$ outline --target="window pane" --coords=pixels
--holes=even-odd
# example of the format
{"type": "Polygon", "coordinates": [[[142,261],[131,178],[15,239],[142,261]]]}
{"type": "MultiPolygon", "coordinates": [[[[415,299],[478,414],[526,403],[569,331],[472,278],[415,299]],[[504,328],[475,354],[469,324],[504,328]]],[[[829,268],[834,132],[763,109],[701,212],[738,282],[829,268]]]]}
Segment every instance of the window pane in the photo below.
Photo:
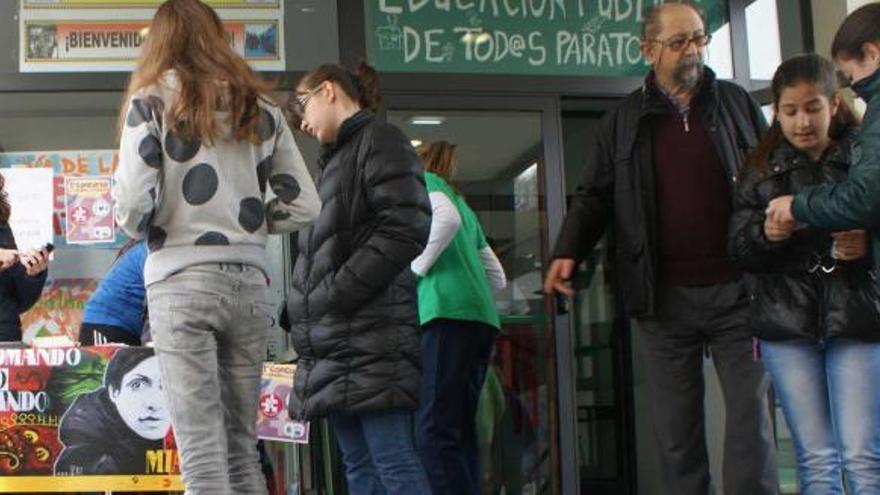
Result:
{"type": "Polygon", "coordinates": [[[750,5],[746,7],[746,18],[750,75],[751,79],[770,80],[781,61],[780,39],[776,0],[757,0],[750,5]]]}
{"type": "Polygon", "coordinates": [[[712,32],[712,42],[707,46],[706,59],[706,63],[716,74],[719,79],[733,79],[734,75],[730,32],[730,23],[725,23],[712,32]]]}

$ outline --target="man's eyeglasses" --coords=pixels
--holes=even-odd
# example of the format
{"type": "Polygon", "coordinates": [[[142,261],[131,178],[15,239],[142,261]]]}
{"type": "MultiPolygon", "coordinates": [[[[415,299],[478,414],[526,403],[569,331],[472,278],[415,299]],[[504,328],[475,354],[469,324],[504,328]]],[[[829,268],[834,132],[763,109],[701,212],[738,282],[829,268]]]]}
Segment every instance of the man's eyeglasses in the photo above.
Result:
{"type": "Polygon", "coordinates": [[[655,39],[647,41],[654,43],[658,43],[674,52],[679,52],[687,49],[688,46],[692,43],[698,48],[702,48],[706,46],[710,43],[712,37],[711,34],[702,34],[689,37],[685,35],[676,36],[666,40],[655,39]]]}

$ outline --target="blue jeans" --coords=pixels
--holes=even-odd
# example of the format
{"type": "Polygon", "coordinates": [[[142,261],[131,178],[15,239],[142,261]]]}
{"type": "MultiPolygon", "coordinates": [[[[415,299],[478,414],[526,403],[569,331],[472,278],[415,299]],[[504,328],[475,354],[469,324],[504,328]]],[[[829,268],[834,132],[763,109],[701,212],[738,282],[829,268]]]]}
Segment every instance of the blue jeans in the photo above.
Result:
{"type": "Polygon", "coordinates": [[[805,340],[777,342],[761,341],[763,361],[770,374],[793,438],[797,457],[801,495],[825,495],[842,494],[842,472],[850,495],[869,495],[880,494],[880,386],[877,381],[880,376],[880,343],[868,343],[842,339],[832,339],[823,343],[805,340]]]}
{"type": "Polygon", "coordinates": [[[479,455],[475,423],[478,400],[482,389],[496,329],[480,322],[445,319],[435,319],[422,326],[421,342],[422,374],[417,434],[418,446],[434,495],[480,495],[479,455]]]}
{"type": "Polygon", "coordinates": [[[412,412],[400,410],[392,410],[377,413],[357,415],[331,415],[329,419],[342,452],[348,486],[348,492],[352,495],[419,495],[431,493],[424,470],[414,446],[412,424],[412,412]]]}

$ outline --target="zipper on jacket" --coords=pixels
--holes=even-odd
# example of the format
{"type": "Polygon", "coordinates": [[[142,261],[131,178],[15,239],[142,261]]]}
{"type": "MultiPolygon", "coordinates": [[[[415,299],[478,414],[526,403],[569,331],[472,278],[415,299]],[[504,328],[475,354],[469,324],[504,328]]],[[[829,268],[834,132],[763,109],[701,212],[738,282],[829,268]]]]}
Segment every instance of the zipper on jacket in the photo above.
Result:
{"type": "Polygon", "coordinates": [[[684,131],[688,134],[690,130],[689,128],[688,113],[684,113],[682,116],[684,131]]]}

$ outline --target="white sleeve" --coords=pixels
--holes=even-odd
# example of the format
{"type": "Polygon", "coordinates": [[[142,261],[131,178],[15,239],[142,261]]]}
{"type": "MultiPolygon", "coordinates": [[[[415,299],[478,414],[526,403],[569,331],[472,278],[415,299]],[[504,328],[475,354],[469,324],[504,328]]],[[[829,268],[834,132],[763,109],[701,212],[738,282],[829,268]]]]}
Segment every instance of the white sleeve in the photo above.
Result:
{"type": "Polygon", "coordinates": [[[158,126],[158,110],[150,99],[135,94],[128,103],[128,112],[125,125],[121,134],[119,154],[119,163],[114,174],[114,185],[112,192],[115,203],[116,222],[127,235],[135,239],[145,238],[151,217],[154,213],[157,200],[161,193],[161,170],[163,158],[160,130],[158,126]]]}
{"type": "Polygon", "coordinates": [[[504,289],[507,284],[507,279],[503,267],[494,252],[489,246],[486,246],[479,251],[480,259],[492,287],[497,290],[504,289]]]}
{"type": "Polygon", "coordinates": [[[428,242],[422,253],[411,262],[411,268],[417,275],[424,276],[451,242],[461,226],[461,217],[451,200],[442,192],[429,192],[429,198],[432,208],[432,217],[428,242]]]}

